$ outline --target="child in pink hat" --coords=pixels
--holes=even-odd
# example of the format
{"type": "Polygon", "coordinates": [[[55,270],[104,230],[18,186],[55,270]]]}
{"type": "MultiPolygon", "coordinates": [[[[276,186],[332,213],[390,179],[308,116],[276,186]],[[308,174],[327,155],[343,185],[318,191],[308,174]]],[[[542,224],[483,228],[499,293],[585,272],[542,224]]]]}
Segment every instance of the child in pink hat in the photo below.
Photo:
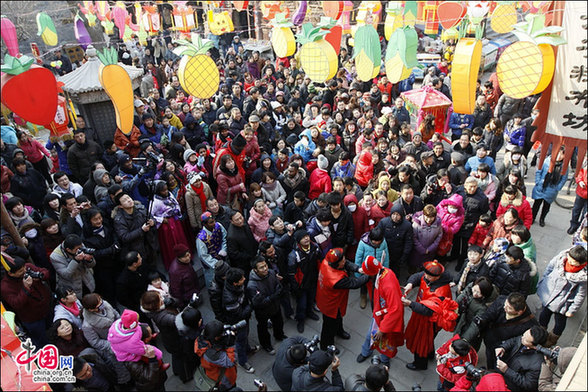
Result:
{"type": "Polygon", "coordinates": [[[125,309],[122,314],[120,319],[116,320],[111,326],[107,338],[118,361],[126,361],[137,362],[144,356],[152,350],[159,361],[161,361],[162,353],[157,347],[150,345],[144,343],[142,330],[138,320],[138,313],[129,309],[125,309]]]}

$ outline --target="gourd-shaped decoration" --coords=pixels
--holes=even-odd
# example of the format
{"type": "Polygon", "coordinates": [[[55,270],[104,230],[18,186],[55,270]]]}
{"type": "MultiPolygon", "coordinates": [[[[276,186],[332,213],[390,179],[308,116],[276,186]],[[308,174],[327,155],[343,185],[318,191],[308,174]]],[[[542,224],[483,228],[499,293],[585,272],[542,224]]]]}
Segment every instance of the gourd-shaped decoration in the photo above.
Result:
{"type": "Polygon", "coordinates": [[[498,60],[496,71],[501,90],[510,97],[520,99],[543,91],[549,84],[553,76],[555,65],[555,59],[552,46],[564,45],[567,41],[558,34],[564,29],[559,26],[545,26],[545,14],[527,14],[526,21],[514,25],[515,30],[513,32],[519,40],[507,47],[498,60]]]}
{"type": "Polygon", "coordinates": [[[292,22],[295,26],[299,26],[303,23],[306,16],[307,11],[308,7],[308,1],[303,0],[305,1],[301,1],[299,7],[296,12],[292,18],[292,22]]]}
{"type": "Polygon", "coordinates": [[[56,46],[58,42],[58,37],[56,29],[54,24],[50,16],[44,12],[37,13],[36,19],[38,28],[38,34],[42,39],[45,44],[49,46],[56,46]]]}
{"type": "Polygon", "coordinates": [[[472,114],[475,108],[476,100],[476,87],[481,60],[482,48],[482,42],[474,38],[461,38],[456,45],[455,52],[452,63],[452,86],[454,90],[459,93],[453,94],[453,107],[455,112],[462,114],[472,114]]]}
{"type": "Polygon", "coordinates": [[[386,10],[386,15],[384,27],[384,32],[386,40],[389,40],[393,32],[397,29],[403,26],[403,9],[401,1],[389,1],[386,10]]]}
{"type": "Polygon", "coordinates": [[[92,42],[92,40],[81,16],[77,13],[74,19],[74,32],[75,36],[81,47],[85,50],[92,42]]]}
{"type": "Polygon", "coordinates": [[[402,28],[396,29],[389,40],[385,60],[385,64],[386,74],[388,78],[393,84],[409,77],[414,67],[418,66],[418,62],[416,57],[418,44],[418,35],[413,26],[406,26],[402,28]]]}
{"type": "Polygon", "coordinates": [[[296,50],[296,40],[291,29],[293,25],[286,17],[284,13],[278,13],[271,23],[273,27],[271,41],[272,47],[277,56],[282,58],[290,56],[294,54],[296,50]]]}
{"type": "Polygon", "coordinates": [[[322,83],[334,77],[336,74],[338,66],[338,58],[335,50],[328,41],[324,37],[329,33],[329,29],[334,26],[334,19],[322,17],[319,25],[315,27],[310,23],[303,24],[301,32],[296,36],[297,42],[301,44],[300,53],[301,66],[305,73],[313,82],[322,83]]]}
{"type": "Polygon", "coordinates": [[[176,42],[183,46],[174,49],[174,53],[182,57],[178,69],[178,77],[181,85],[189,94],[201,99],[211,98],[218,90],[220,79],[219,71],[213,59],[206,54],[214,46],[211,40],[203,44],[202,39],[198,36],[197,42],[193,43],[186,40],[177,40],[176,42]]]}
{"type": "Polygon", "coordinates": [[[366,82],[369,81],[379,74],[381,63],[381,48],[378,34],[375,28],[371,25],[365,25],[358,28],[355,35],[355,41],[354,56],[356,69],[359,80],[366,82]]]}
{"type": "Polygon", "coordinates": [[[19,53],[18,41],[16,29],[15,25],[6,17],[2,15],[1,18],[0,32],[2,40],[3,40],[6,46],[9,55],[16,57],[19,53]]]}
{"type": "Polygon", "coordinates": [[[99,79],[100,83],[111,100],[115,109],[117,126],[123,133],[128,134],[132,131],[134,115],[134,100],[132,83],[129,75],[125,69],[118,64],[118,54],[114,47],[105,48],[103,52],[97,52],[98,57],[102,63],[99,70],[99,79]]]}
{"type": "Polygon", "coordinates": [[[516,2],[512,1],[503,1],[498,4],[492,13],[490,26],[495,32],[504,34],[512,31],[514,26],[517,22],[517,12],[515,6],[516,2]]]}

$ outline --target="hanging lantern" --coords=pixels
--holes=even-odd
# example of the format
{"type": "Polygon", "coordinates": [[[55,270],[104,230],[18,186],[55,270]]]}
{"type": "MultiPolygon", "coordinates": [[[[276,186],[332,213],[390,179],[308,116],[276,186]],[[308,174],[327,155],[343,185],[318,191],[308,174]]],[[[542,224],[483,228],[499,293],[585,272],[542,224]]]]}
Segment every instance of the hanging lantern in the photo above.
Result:
{"type": "Polygon", "coordinates": [[[472,114],[475,108],[476,102],[476,87],[481,60],[482,48],[482,42],[474,38],[462,38],[457,43],[452,63],[452,89],[460,94],[453,94],[453,104],[454,112],[462,114],[472,114]]]}
{"type": "Polygon", "coordinates": [[[384,31],[386,40],[389,40],[393,32],[398,28],[403,27],[403,9],[401,1],[390,1],[386,9],[386,15],[384,27],[384,31]]]}
{"type": "Polygon", "coordinates": [[[143,8],[146,12],[143,13],[142,18],[142,25],[145,31],[147,31],[150,35],[154,35],[158,33],[161,27],[160,18],[159,14],[156,6],[143,6],[143,8]]]}
{"type": "Polygon", "coordinates": [[[234,31],[234,26],[232,20],[229,15],[227,11],[217,13],[213,13],[213,11],[209,9],[208,14],[208,22],[209,28],[212,34],[217,35],[222,35],[222,34],[234,31]]]}
{"type": "Polygon", "coordinates": [[[173,17],[174,29],[183,33],[188,33],[195,27],[195,23],[194,12],[191,6],[180,5],[180,6],[175,7],[172,13],[173,17]]]}
{"type": "Polygon", "coordinates": [[[58,37],[56,29],[54,24],[50,16],[44,12],[37,13],[36,19],[38,28],[38,34],[42,39],[45,44],[49,46],[56,46],[58,42],[58,37]]]}
{"type": "Polygon", "coordinates": [[[6,17],[2,15],[1,19],[0,30],[1,37],[5,44],[7,48],[8,54],[16,57],[19,53],[18,41],[16,29],[13,23],[6,17]]]}
{"type": "Polygon", "coordinates": [[[56,110],[55,116],[52,122],[46,125],[42,125],[46,128],[50,130],[50,137],[60,137],[69,133],[69,116],[66,98],[58,94],[57,112],[56,110]]]}
{"type": "Polygon", "coordinates": [[[83,20],[77,12],[74,22],[74,30],[75,36],[81,47],[85,50],[92,42],[92,40],[88,32],[83,20]]]}
{"type": "Polygon", "coordinates": [[[437,9],[438,1],[426,1],[423,7],[423,18],[425,25],[424,34],[431,35],[437,35],[439,28],[439,17],[437,13],[437,9]]]}
{"type": "Polygon", "coordinates": [[[467,12],[467,8],[459,2],[449,1],[444,1],[438,5],[437,9],[437,13],[439,22],[443,28],[447,30],[453,28],[459,24],[467,12]]]}
{"type": "Polygon", "coordinates": [[[337,23],[339,25],[342,27],[342,34],[350,34],[351,32],[351,18],[350,14],[353,9],[353,3],[350,1],[344,1],[343,9],[342,14],[340,18],[337,23]]]}
{"type": "Polygon", "coordinates": [[[102,21],[109,20],[110,22],[111,16],[110,17],[111,10],[110,12],[110,7],[107,1],[96,1],[96,14],[99,20],[102,21]]]}
{"type": "Polygon", "coordinates": [[[265,19],[270,20],[274,19],[277,13],[285,13],[285,18],[289,17],[289,9],[285,6],[283,1],[261,1],[260,4],[262,15],[265,19]]]}
{"type": "Polygon", "coordinates": [[[340,17],[343,11],[343,7],[344,7],[343,1],[323,1],[322,6],[325,16],[330,17],[336,20],[338,20],[340,17]]]}

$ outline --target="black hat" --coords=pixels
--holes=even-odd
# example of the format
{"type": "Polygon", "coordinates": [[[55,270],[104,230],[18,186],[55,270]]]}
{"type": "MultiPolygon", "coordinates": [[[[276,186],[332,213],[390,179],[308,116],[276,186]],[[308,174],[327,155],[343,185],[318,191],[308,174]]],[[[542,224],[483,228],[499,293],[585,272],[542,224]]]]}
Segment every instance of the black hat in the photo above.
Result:
{"type": "Polygon", "coordinates": [[[130,156],[127,154],[121,154],[118,159],[118,164],[120,165],[125,163],[131,160],[130,156]]]}
{"type": "Polygon", "coordinates": [[[236,149],[240,149],[241,152],[244,147],[245,147],[247,143],[244,137],[240,132],[232,141],[231,144],[232,147],[236,149]]]}
{"type": "Polygon", "coordinates": [[[317,374],[321,374],[325,372],[329,367],[333,361],[333,359],[331,355],[325,351],[317,350],[311,354],[309,360],[309,370],[313,373],[317,374]]]}
{"type": "Polygon", "coordinates": [[[295,231],[293,235],[294,238],[297,244],[298,243],[306,236],[309,235],[307,231],[304,229],[300,229],[296,231],[295,231]]]}

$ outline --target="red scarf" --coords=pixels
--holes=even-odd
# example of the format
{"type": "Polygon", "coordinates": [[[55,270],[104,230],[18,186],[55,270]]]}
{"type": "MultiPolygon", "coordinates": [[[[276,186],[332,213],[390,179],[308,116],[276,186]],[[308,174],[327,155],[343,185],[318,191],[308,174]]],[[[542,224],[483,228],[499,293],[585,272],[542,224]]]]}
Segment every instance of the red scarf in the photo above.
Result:
{"type": "Polygon", "coordinates": [[[565,272],[571,273],[575,273],[580,271],[585,268],[587,263],[579,264],[581,265],[575,266],[570,264],[567,258],[565,259],[564,268],[565,272]]]}
{"type": "Polygon", "coordinates": [[[66,306],[63,302],[61,304],[62,306],[76,317],[79,317],[80,310],[76,302],[73,303],[72,307],[70,307],[66,306]]]}
{"type": "Polygon", "coordinates": [[[200,183],[200,187],[197,188],[197,187],[192,184],[190,185],[192,189],[198,196],[200,200],[201,207],[201,211],[206,211],[206,197],[204,193],[204,189],[202,181],[200,183]]]}

